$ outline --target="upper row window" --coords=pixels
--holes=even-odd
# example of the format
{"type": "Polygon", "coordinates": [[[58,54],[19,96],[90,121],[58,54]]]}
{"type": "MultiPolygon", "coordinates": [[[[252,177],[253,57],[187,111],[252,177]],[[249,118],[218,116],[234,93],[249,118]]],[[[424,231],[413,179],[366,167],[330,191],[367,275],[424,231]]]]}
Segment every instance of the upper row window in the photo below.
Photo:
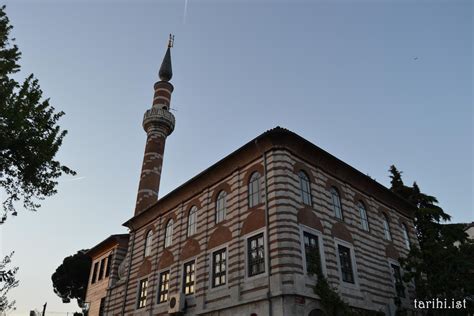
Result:
{"type": "Polygon", "coordinates": [[[258,172],[254,172],[251,177],[248,184],[248,201],[249,207],[253,207],[259,204],[260,202],[260,175],[258,172]]]}
{"type": "Polygon", "coordinates": [[[216,223],[219,223],[225,219],[226,215],[226,199],[227,193],[224,191],[220,191],[220,192],[218,195],[216,202],[216,223]]]}
{"type": "Polygon", "coordinates": [[[311,196],[310,181],[308,175],[302,170],[300,170],[299,174],[300,190],[301,198],[303,203],[311,206],[311,196]]]}

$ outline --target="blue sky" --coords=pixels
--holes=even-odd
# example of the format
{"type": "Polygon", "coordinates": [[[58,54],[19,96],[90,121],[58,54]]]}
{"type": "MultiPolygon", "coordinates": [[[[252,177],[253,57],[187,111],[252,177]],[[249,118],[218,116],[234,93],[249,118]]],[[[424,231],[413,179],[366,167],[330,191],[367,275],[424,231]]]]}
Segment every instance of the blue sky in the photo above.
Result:
{"type": "Polygon", "coordinates": [[[50,277],[65,256],[94,245],[111,234],[125,232],[121,224],[132,216],[145,140],[141,125],[142,115],[152,102],[153,87],[170,32],[176,35],[172,56],[175,88],[172,101],[177,124],[166,145],[160,197],[267,129],[280,125],[297,133],[385,185],[389,185],[388,168],[392,163],[403,171],[407,183],[417,181],[423,191],[438,197],[441,206],[458,222],[474,221],[473,195],[473,109],[472,88],[473,10],[471,1],[370,1],[339,0],[327,1],[210,1],[188,0],[185,18],[185,1],[23,1],[5,1],[15,37],[22,53],[20,79],[33,72],[52,105],[66,113],[59,123],[69,132],[58,156],[60,160],[77,171],[79,176],[61,178],[58,195],[46,200],[38,213],[22,212],[2,226],[2,249],[5,254],[15,249],[14,263],[20,266],[19,277],[21,286],[10,293],[17,301],[17,314],[23,314],[48,302],[48,311],[64,312],[76,310],[75,303],[63,304],[53,292],[50,277]]]}

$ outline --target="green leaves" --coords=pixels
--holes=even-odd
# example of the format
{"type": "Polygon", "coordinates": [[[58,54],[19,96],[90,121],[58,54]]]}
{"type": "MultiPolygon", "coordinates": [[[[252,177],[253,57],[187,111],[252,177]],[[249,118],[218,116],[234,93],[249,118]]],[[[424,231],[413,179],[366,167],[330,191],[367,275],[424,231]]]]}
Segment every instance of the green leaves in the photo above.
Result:
{"type": "Polygon", "coordinates": [[[77,299],[79,307],[83,307],[85,300],[90,268],[91,266],[91,258],[85,254],[86,250],[81,250],[74,255],[66,257],[61,265],[55,271],[51,278],[53,283],[54,292],[62,299],[64,303],[69,303],[71,299],[77,299]]]}
{"type": "Polygon", "coordinates": [[[49,99],[43,99],[43,93],[37,80],[31,73],[21,84],[10,77],[21,68],[18,64],[21,55],[16,45],[10,45],[9,34],[12,28],[2,6],[0,10],[0,186],[6,194],[6,199],[2,201],[5,220],[7,214],[16,212],[15,204],[21,201],[25,209],[35,211],[40,207],[39,201],[57,192],[57,179],[63,174],[76,174],[73,170],[61,164],[55,157],[67,133],[57,125],[59,119],[65,114],[61,111],[57,112],[49,103],[49,99]]]}
{"type": "Polygon", "coordinates": [[[401,179],[401,173],[393,165],[390,169],[392,181],[391,190],[417,207],[414,218],[417,239],[419,247],[413,246],[407,257],[400,260],[405,271],[404,281],[414,280],[418,299],[431,299],[436,297],[461,300],[474,294],[474,243],[467,239],[463,224],[445,224],[451,217],[439,206],[436,197],[422,193],[416,182],[410,187],[404,185],[401,179]]]}

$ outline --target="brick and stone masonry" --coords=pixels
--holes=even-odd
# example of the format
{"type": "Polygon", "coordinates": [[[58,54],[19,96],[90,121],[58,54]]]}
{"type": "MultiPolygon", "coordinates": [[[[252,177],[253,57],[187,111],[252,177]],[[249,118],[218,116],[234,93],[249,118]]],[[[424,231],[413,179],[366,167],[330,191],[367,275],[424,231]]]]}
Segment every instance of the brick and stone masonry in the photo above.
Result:
{"type": "Polygon", "coordinates": [[[170,49],[173,44],[173,38],[170,36],[168,48],[159,71],[160,80],[154,86],[155,91],[153,100],[152,107],[145,112],[143,120],[143,128],[147,134],[147,138],[141,172],[135,210],[135,216],[153,204],[157,201],[166,139],[174,130],[175,122],[174,116],[170,111],[170,105],[171,97],[174,87],[169,81],[172,77],[172,73],[170,49]]]}

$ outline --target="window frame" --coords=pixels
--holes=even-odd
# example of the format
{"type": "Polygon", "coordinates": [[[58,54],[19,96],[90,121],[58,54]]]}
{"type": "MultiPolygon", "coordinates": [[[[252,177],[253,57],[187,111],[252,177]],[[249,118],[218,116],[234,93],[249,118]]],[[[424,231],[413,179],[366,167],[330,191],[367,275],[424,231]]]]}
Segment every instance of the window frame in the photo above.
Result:
{"type": "Polygon", "coordinates": [[[107,262],[105,272],[105,276],[106,278],[110,276],[110,273],[112,268],[113,252],[111,252],[107,257],[107,262]]]}
{"type": "Polygon", "coordinates": [[[108,257],[103,257],[100,261],[98,276],[98,281],[100,281],[104,278],[105,270],[105,262],[107,258],[108,257]]]}
{"type": "Polygon", "coordinates": [[[394,291],[395,297],[396,297],[402,300],[408,300],[407,290],[408,286],[407,284],[403,283],[403,270],[399,262],[389,257],[387,261],[389,270],[390,278],[392,282],[392,286],[394,291]],[[401,281],[404,287],[403,292],[403,296],[398,296],[398,292],[396,286],[396,280],[394,275],[392,272],[392,265],[396,266],[399,268],[401,281]]]}
{"type": "Polygon", "coordinates": [[[212,291],[217,291],[223,289],[227,289],[228,287],[228,265],[229,261],[228,248],[227,244],[223,245],[220,245],[209,251],[210,268],[209,275],[209,290],[212,291]],[[217,286],[215,286],[214,281],[214,277],[215,253],[217,253],[218,252],[224,252],[225,254],[225,283],[217,286]]]}
{"type": "Polygon", "coordinates": [[[357,209],[359,213],[359,226],[363,231],[370,232],[370,224],[368,216],[367,207],[365,203],[363,202],[364,201],[358,200],[356,204],[357,209]],[[360,205],[361,206],[365,216],[363,218],[362,214],[361,209],[360,205]],[[364,223],[366,223],[367,227],[366,229],[363,224],[364,223]]]}
{"type": "Polygon", "coordinates": [[[354,245],[346,241],[334,237],[336,259],[338,272],[338,278],[340,282],[340,285],[347,288],[359,290],[359,282],[357,264],[355,253],[354,245]],[[350,255],[352,271],[353,273],[354,283],[343,281],[341,265],[338,246],[340,245],[350,249],[350,255]]]}
{"type": "Polygon", "coordinates": [[[152,251],[153,237],[154,234],[152,229],[149,229],[145,235],[144,246],[144,253],[143,257],[147,257],[151,256],[152,251]]]}
{"type": "Polygon", "coordinates": [[[93,268],[92,273],[91,280],[90,284],[95,284],[97,282],[97,278],[99,266],[99,261],[95,261],[93,264],[93,268]]]}
{"type": "Polygon", "coordinates": [[[390,221],[388,216],[386,213],[382,213],[382,229],[383,227],[384,240],[388,241],[392,241],[393,239],[390,227],[390,221]]]}
{"type": "Polygon", "coordinates": [[[245,276],[243,280],[248,281],[268,276],[268,256],[267,237],[265,227],[251,232],[244,237],[245,243],[245,249],[244,247],[245,252],[244,257],[245,255],[245,276]],[[248,247],[249,243],[249,239],[261,234],[263,234],[264,257],[264,272],[250,276],[249,273],[249,251],[248,247]]]}
{"type": "Polygon", "coordinates": [[[404,245],[407,250],[411,250],[411,243],[409,234],[407,225],[406,224],[402,222],[401,224],[402,234],[404,245]]]}
{"type": "Polygon", "coordinates": [[[309,275],[307,272],[307,268],[306,251],[304,241],[304,233],[306,232],[314,235],[318,237],[318,245],[321,263],[321,268],[323,275],[327,277],[326,260],[324,249],[324,243],[323,236],[322,232],[314,228],[312,228],[302,224],[300,224],[300,245],[302,256],[302,260],[303,274],[308,277],[316,279],[316,275],[309,275]]]}
{"type": "Polygon", "coordinates": [[[193,205],[190,209],[188,214],[187,229],[187,237],[189,237],[195,235],[197,232],[197,216],[198,210],[197,206],[193,205]],[[190,231],[193,226],[193,232],[190,233],[190,231]],[[191,219],[193,219],[193,221],[191,224],[191,219]]]}
{"type": "Polygon", "coordinates": [[[305,170],[301,169],[300,169],[297,174],[299,182],[299,190],[301,202],[305,205],[311,206],[312,208],[312,200],[311,185],[311,181],[309,176],[305,170]],[[307,193],[305,190],[303,181],[307,181],[307,193]],[[305,200],[306,194],[309,200],[309,204],[305,202],[305,200]],[[304,180],[302,176],[302,175],[304,175],[304,180]]]}
{"type": "Polygon", "coordinates": [[[197,267],[197,262],[196,258],[193,258],[188,260],[181,265],[182,266],[181,291],[185,296],[194,296],[196,293],[196,287],[197,281],[196,283],[197,267]],[[193,276],[194,274],[193,287],[193,292],[191,293],[186,294],[186,287],[188,287],[188,285],[186,282],[186,266],[192,263],[193,263],[194,265],[193,276]]]}
{"type": "Polygon", "coordinates": [[[165,249],[171,247],[173,244],[174,223],[174,222],[173,218],[170,218],[167,222],[165,228],[164,243],[164,247],[165,249]],[[168,228],[171,222],[170,231],[168,231],[168,228]],[[169,243],[168,241],[169,239],[169,243]]]}
{"type": "Polygon", "coordinates": [[[258,206],[261,202],[261,190],[260,185],[261,177],[260,172],[256,171],[254,171],[251,175],[250,177],[247,185],[248,189],[247,193],[248,195],[248,207],[251,208],[258,206]],[[254,179],[255,175],[258,178],[254,179]],[[256,191],[254,191],[255,189],[255,185],[256,187],[256,191]]]}
{"type": "Polygon", "coordinates": [[[157,276],[158,274],[158,281],[156,295],[157,293],[157,298],[155,303],[158,305],[165,304],[169,301],[170,293],[171,272],[171,269],[169,268],[168,268],[158,271],[157,276]],[[168,288],[166,294],[167,292],[167,299],[164,301],[160,301],[160,297],[162,293],[161,288],[162,283],[161,282],[161,275],[165,273],[168,273],[168,288]]]}
{"type": "Polygon", "coordinates": [[[341,195],[339,191],[336,186],[331,186],[330,189],[331,200],[333,208],[333,212],[336,219],[343,221],[344,221],[344,216],[342,208],[342,204],[341,195]],[[337,208],[335,204],[334,197],[337,196],[338,205],[340,216],[340,218],[337,214],[336,208],[337,210],[337,208]]]}
{"type": "Polygon", "coordinates": [[[218,224],[222,222],[226,219],[227,211],[227,197],[228,193],[224,190],[220,190],[216,198],[215,203],[215,223],[218,224]],[[223,199],[222,206],[222,210],[219,207],[219,201],[223,199]],[[222,218],[219,218],[219,214],[222,212],[222,218]]]}
{"type": "Polygon", "coordinates": [[[138,279],[137,294],[136,305],[136,309],[139,310],[145,308],[146,308],[147,304],[149,288],[149,282],[148,278],[143,278],[139,280],[138,279]],[[146,282],[145,293],[145,294],[144,298],[141,296],[143,288],[143,283],[141,282],[146,282]],[[143,306],[142,307],[141,303],[144,302],[143,306]]]}

